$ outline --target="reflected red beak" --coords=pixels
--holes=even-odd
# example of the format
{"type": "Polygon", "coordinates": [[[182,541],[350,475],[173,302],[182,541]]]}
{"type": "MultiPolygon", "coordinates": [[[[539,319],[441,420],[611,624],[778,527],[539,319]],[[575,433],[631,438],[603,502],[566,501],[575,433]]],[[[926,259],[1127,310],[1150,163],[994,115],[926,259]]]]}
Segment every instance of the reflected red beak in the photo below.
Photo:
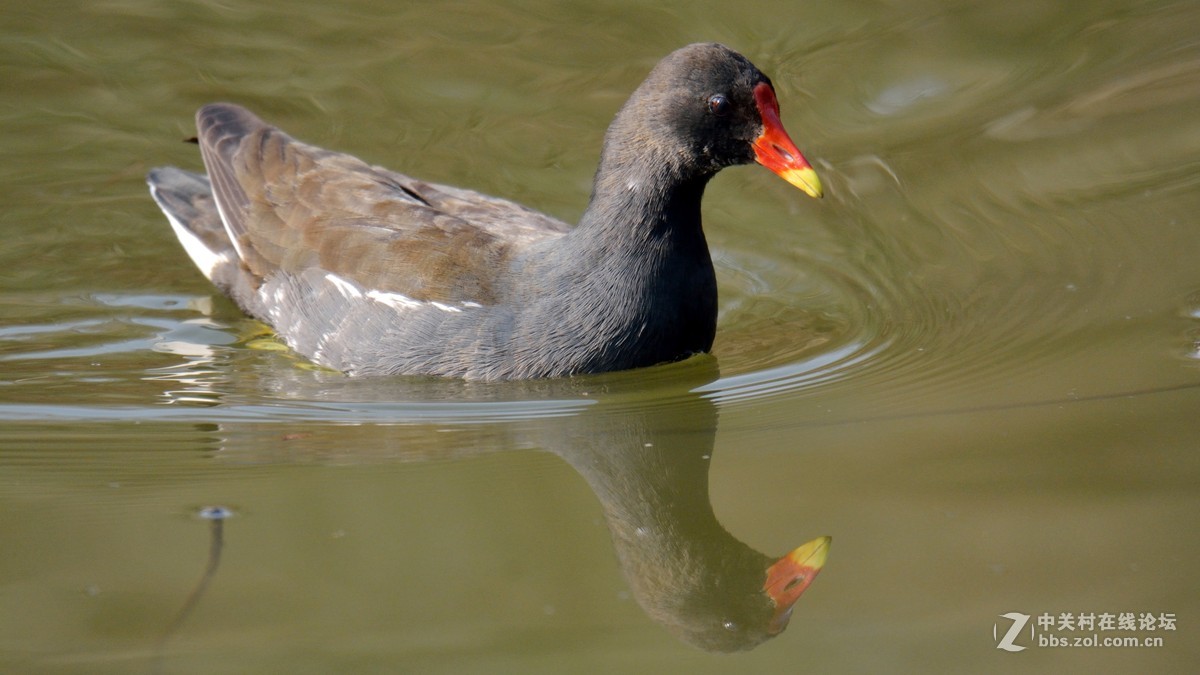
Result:
{"type": "Polygon", "coordinates": [[[763,132],[753,143],[756,161],[814,198],[822,198],[823,192],[818,176],[787,134],[780,120],[778,103],[772,87],[767,82],[760,82],[754,89],[755,100],[763,123],[763,132]]]}
{"type": "Polygon", "coordinates": [[[794,604],[811,584],[825,563],[832,537],[824,536],[806,543],[785,556],[768,568],[766,581],[763,590],[771,599],[775,606],[775,611],[767,631],[774,635],[786,629],[794,604]]]}

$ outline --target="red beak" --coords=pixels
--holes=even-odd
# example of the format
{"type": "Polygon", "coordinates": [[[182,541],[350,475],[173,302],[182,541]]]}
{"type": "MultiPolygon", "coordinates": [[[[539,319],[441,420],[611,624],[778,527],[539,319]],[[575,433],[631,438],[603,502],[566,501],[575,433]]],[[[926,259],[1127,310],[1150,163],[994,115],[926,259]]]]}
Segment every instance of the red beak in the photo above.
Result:
{"type": "Polygon", "coordinates": [[[755,100],[763,123],[763,131],[753,144],[755,156],[758,162],[784,179],[813,197],[822,198],[823,192],[818,176],[787,134],[780,120],[778,103],[772,87],[767,82],[760,82],[754,89],[755,100]]]}

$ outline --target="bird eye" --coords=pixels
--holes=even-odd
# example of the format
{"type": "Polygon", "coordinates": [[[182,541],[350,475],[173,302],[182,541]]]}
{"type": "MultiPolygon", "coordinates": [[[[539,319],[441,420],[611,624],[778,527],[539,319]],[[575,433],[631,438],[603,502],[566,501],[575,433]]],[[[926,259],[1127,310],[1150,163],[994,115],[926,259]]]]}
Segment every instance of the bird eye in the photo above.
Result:
{"type": "Polygon", "coordinates": [[[732,105],[724,95],[718,94],[709,97],[708,104],[710,112],[718,116],[725,116],[731,111],[732,105]]]}

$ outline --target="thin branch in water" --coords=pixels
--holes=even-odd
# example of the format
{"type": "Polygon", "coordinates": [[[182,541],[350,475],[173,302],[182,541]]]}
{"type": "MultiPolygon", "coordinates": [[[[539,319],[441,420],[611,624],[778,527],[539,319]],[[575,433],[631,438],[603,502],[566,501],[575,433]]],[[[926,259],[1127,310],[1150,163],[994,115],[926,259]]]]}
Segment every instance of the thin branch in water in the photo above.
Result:
{"type": "Polygon", "coordinates": [[[153,673],[162,673],[167,644],[178,632],[182,625],[195,609],[209,584],[215,576],[220,560],[223,544],[223,522],[234,514],[230,509],[220,506],[211,506],[200,509],[198,517],[211,521],[210,534],[210,545],[207,565],[201,578],[157,642],[154,651],[154,662],[153,673]]]}

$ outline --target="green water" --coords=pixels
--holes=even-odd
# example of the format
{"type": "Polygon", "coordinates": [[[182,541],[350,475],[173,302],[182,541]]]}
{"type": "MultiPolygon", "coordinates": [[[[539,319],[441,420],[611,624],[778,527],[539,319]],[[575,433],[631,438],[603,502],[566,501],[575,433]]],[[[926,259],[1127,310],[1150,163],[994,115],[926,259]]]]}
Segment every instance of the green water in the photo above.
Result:
{"type": "Polygon", "coordinates": [[[611,4],[581,3],[181,2],[9,2],[0,15],[0,665],[3,673],[654,672],[1192,672],[1200,658],[1200,598],[1194,577],[1200,534],[1200,6],[1167,2],[915,2],[611,4]],[[607,121],[660,56],[694,40],[719,40],[743,52],[775,80],[786,128],[820,173],[828,195],[818,203],[756,166],[725,171],[707,191],[704,224],[718,270],[722,310],[713,357],[648,370],[563,381],[486,385],[404,379],[350,380],[277,350],[194,270],[144,189],[144,171],[163,164],[200,168],[190,124],[195,107],[215,99],[240,102],[299,138],[422,177],[514,199],[572,222],[581,213],[607,121]],[[826,569],[798,603],[787,631],[758,645],[734,605],[750,590],[721,564],[751,549],[775,557],[820,534],[834,537],[826,569]],[[1163,638],[1161,646],[1048,648],[1023,631],[1015,654],[996,648],[1017,611],[1043,636],[1163,638]],[[1174,614],[1175,629],[1059,630],[1036,626],[1038,616],[1174,614]],[[219,563],[192,605],[186,604],[210,562],[214,524],[197,513],[224,505],[219,563]],[[724,639],[752,648],[733,655],[711,653],[724,639]]]}

